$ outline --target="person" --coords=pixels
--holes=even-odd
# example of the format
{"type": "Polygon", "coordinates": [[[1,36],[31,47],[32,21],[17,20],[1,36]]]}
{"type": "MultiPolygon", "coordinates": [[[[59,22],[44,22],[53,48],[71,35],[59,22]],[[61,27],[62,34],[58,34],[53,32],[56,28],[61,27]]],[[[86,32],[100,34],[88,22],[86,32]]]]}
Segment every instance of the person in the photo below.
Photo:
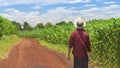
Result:
{"type": "Polygon", "coordinates": [[[74,25],[77,29],[71,33],[69,41],[68,52],[68,59],[70,59],[70,55],[71,51],[71,49],[74,57],[74,68],[88,68],[88,61],[90,60],[91,54],[91,47],[89,34],[84,30],[84,28],[86,24],[86,22],[84,18],[76,18],[74,21],[74,25]]]}

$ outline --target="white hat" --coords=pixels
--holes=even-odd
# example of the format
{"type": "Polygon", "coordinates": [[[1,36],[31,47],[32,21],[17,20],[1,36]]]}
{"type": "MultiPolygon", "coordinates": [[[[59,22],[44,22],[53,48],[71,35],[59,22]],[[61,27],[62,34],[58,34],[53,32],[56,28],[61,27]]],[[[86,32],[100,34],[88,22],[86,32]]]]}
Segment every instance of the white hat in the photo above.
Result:
{"type": "Polygon", "coordinates": [[[86,20],[83,18],[82,17],[74,19],[74,25],[77,29],[81,29],[85,27],[86,25],[86,20]]]}

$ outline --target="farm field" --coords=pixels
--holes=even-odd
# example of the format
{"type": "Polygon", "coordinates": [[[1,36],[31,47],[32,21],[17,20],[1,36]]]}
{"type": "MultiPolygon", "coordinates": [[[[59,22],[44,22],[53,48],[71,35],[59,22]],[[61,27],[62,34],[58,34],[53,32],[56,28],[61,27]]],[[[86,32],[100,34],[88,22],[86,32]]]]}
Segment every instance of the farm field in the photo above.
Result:
{"type": "MultiPolygon", "coordinates": [[[[96,20],[88,21],[86,26],[85,29],[89,34],[91,39],[92,49],[92,62],[97,65],[99,65],[105,68],[119,68],[119,62],[118,60],[120,59],[119,56],[120,51],[118,50],[120,49],[119,45],[120,41],[119,43],[120,35],[120,18],[110,18],[112,19],[104,20],[96,20]]],[[[53,43],[53,45],[54,47],[54,44],[59,44],[59,46],[55,46],[58,51],[60,50],[58,49],[60,45],[64,47],[66,52],[66,50],[68,45],[68,43],[69,37],[71,32],[76,29],[74,28],[72,23],[70,22],[66,23],[64,23],[51,27],[39,29],[36,29],[32,31],[25,31],[20,33],[21,35],[19,36],[22,36],[32,38],[38,38],[45,41],[49,43],[53,43]]],[[[59,51],[63,52],[63,50],[61,50],[59,51]]],[[[52,45],[50,46],[47,47],[51,47],[52,45]]],[[[51,48],[53,49],[55,48],[51,48]]]]}
{"type": "MultiPolygon", "coordinates": [[[[89,53],[88,51],[88,59],[86,56],[85,58],[90,61],[88,63],[88,68],[120,68],[120,0],[0,0],[0,68],[74,68],[74,63],[77,63],[77,61],[74,62],[74,56],[85,56],[81,54],[87,54],[86,50],[91,52],[89,53]],[[86,33],[84,31],[85,29],[86,33]]],[[[80,63],[76,65],[85,65],[80,63]]],[[[79,58],[83,60],[85,59],[81,58],[79,58]]]]}

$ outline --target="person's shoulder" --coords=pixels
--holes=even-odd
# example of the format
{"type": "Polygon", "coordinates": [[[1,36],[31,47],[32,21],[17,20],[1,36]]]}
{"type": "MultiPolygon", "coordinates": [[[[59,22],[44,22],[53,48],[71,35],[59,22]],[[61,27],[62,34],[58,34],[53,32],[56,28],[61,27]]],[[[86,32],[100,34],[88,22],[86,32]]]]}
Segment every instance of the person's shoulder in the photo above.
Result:
{"type": "Polygon", "coordinates": [[[71,32],[71,35],[73,35],[77,33],[77,30],[73,30],[75,31],[71,32]]]}
{"type": "Polygon", "coordinates": [[[89,34],[85,29],[83,33],[85,34],[83,35],[89,36],[89,34]]]}

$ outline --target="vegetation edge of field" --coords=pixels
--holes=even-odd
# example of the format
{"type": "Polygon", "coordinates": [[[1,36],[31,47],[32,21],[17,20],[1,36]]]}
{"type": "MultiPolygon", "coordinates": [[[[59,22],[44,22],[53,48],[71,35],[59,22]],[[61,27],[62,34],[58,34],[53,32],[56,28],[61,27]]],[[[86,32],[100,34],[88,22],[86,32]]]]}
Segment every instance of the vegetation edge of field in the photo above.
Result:
{"type": "Polygon", "coordinates": [[[13,47],[15,43],[20,41],[21,39],[15,35],[3,35],[0,40],[0,60],[5,59],[3,58],[7,57],[7,53],[8,54],[10,49],[12,48],[10,47],[13,47]]]}

